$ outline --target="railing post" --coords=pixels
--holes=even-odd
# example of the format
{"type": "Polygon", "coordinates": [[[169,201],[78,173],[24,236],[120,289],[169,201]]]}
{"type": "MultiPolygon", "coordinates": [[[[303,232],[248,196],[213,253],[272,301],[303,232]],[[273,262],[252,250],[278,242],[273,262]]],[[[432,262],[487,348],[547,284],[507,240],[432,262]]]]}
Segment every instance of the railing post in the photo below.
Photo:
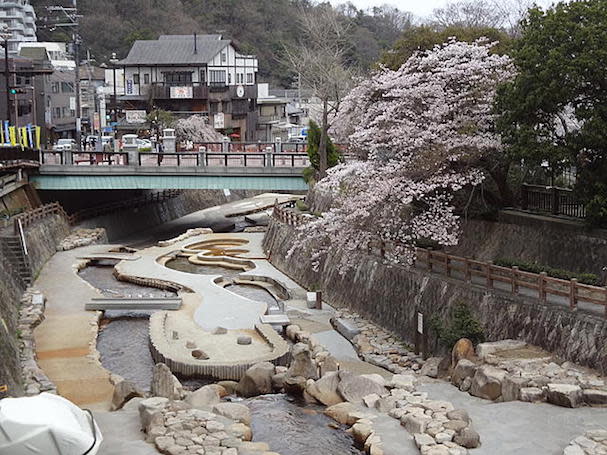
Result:
{"type": "Polygon", "coordinates": [[[274,163],[272,162],[273,160],[273,156],[274,156],[272,152],[272,147],[268,147],[266,148],[265,161],[265,167],[273,167],[274,163]]]}
{"type": "Polygon", "coordinates": [[[546,283],[547,272],[540,272],[538,279],[538,289],[540,302],[544,304],[547,302],[546,283]]]}
{"type": "Polygon", "coordinates": [[[451,260],[448,254],[445,254],[445,263],[446,273],[447,277],[451,277],[451,268],[450,266],[451,260]]]}
{"type": "Polygon", "coordinates": [[[427,251],[427,267],[429,272],[432,272],[432,256],[433,256],[431,248],[428,248],[427,251]]]}
{"type": "Polygon", "coordinates": [[[577,290],[578,280],[574,278],[573,277],[570,281],[570,309],[574,312],[577,308],[577,290]]]}
{"type": "Polygon", "coordinates": [[[68,165],[72,165],[73,163],[73,158],[72,151],[70,150],[64,150],[63,153],[63,162],[62,164],[68,165]]]}
{"type": "Polygon", "coordinates": [[[487,263],[485,268],[486,276],[486,284],[489,289],[492,289],[493,287],[492,270],[492,264],[488,263],[487,263]]]}
{"type": "Polygon", "coordinates": [[[527,210],[528,208],[529,203],[528,199],[529,197],[529,193],[527,184],[523,183],[521,187],[521,206],[523,210],[527,210]]]}
{"type": "Polygon", "coordinates": [[[514,294],[518,294],[519,290],[518,281],[518,277],[519,267],[517,266],[512,266],[512,293],[514,294]]]}
{"type": "Polygon", "coordinates": [[[551,194],[551,209],[552,209],[551,213],[554,215],[558,215],[560,210],[559,209],[559,193],[557,188],[553,186],[551,189],[552,193],[551,194]]]}
{"type": "Polygon", "coordinates": [[[465,278],[468,283],[470,283],[472,280],[470,265],[470,262],[468,258],[465,258],[464,262],[465,264],[465,278]]]}

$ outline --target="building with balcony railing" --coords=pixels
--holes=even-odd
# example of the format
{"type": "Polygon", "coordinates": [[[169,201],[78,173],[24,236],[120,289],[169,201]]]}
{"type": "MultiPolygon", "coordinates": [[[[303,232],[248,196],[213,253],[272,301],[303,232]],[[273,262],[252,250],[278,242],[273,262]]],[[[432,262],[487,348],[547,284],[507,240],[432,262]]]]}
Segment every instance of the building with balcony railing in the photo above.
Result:
{"type": "Polygon", "coordinates": [[[4,29],[10,33],[10,37],[8,43],[9,53],[13,55],[17,54],[19,43],[24,42],[33,42],[37,41],[36,34],[36,17],[33,6],[29,4],[29,0],[0,0],[0,30],[4,29]]]}
{"type": "Polygon", "coordinates": [[[256,107],[258,62],[255,56],[241,54],[230,40],[223,39],[221,35],[163,35],[157,40],[139,40],[134,43],[127,57],[118,64],[122,68],[124,93],[119,97],[124,111],[161,109],[177,113],[197,114],[208,116],[210,123],[219,131],[241,140],[256,140],[257,111],[256,107]]]}

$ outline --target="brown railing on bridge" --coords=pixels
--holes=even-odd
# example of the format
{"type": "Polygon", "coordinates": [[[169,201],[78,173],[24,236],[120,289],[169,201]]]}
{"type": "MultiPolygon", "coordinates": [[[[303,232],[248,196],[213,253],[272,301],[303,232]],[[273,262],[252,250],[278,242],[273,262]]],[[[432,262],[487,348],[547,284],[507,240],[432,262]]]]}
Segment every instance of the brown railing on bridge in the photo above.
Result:
{"type": "Polygon", "coordinates": [[[36,222],[49,216],[58,215],[63,216],[69,223],[69,218],[62,206],[57,202],[47,204],[31,210],[29,210],[13,217],[14,231],[15,235],[19,235],[20,228],[25,229],[36,222]]]}
{"type": "Polygon", "coordinates": [[[0,147],[0,161],[39,161],[39,156],[38,151],[28,148],[23,149],[20,147],[0,147]]]}
{"type": "MultiPolygon", "coordinates": [[[[550,304],[550,296],[563,297],[568,301],[568,306],[571,311],[577,311],[579,302],[602,306],[603,312],[607,318],[607,288],[579,283],[577,279],[566,280],[550,277],[544,272],[538,274],[519,270],[516,266],[509,268],[495,265],[490,263],[453,255],[444,252],[421,248],[416,248],[414,266],[434,273],[438,273],[451,278],[482,286],[488,289],[495,289],[519,295],[526,290],[536,292],[538,301],[543,304],[550,304]],[[495,283],[504,283],[500,288],[495,283]]],[[[273,217],[282,222],[294,226],[300,226],[311,219],[283,205],[276,204],[273,211],[273,217]]],[[[376,242],[369,245],[369,252],[383,258],[396,244],[388,242],[376,242]]]]}
{"type": "Polygon", "coordinates": [[[585,218],[585,205],[576,198],[573,191],[569,189],[550,186],[546,186],[523,184],[521,190],[521,205],[524,210],[529,210],[547,213],[554,215],[562,215],[580,218],[585,218]]]}

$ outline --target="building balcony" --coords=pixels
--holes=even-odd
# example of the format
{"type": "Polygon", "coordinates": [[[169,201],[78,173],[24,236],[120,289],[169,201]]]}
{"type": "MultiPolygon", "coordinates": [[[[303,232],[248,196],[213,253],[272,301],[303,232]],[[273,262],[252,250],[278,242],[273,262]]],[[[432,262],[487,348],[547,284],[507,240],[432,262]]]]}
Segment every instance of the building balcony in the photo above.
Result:
{"type": "Polygon", "coordinates": [[[278,123],[281,121],[286,121],[286,119],[284,116],[276,115],[260,115],[258,118],[258,123],[263,124],[271,124],[278,123]]]}
{"type": "Polygon", "coordinates": [[[170,84],[164,83],[155,83],[150,85],[151,94],[154,99],[208,99],[208,86],[198,83],[177,84],[171,83],[170,84]]]}

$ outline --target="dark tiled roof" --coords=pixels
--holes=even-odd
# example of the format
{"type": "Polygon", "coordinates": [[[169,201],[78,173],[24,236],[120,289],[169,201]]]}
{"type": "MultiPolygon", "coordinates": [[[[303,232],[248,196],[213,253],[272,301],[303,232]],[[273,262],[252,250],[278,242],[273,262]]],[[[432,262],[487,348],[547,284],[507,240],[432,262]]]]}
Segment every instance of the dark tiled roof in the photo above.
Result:
{"type": "Polygon", "coordinates": [[[220,51],[230,44],[229,40],[216,39],[220,35],[203,35],[197,36],[197,52],[194,54],[194,39],[193,35],[164,35],[164,38],[157,40],[141,40],[135,41],[127,57],[119,63],[123,65],[177,65],[206,64],[212,60],[220,51]]]}

